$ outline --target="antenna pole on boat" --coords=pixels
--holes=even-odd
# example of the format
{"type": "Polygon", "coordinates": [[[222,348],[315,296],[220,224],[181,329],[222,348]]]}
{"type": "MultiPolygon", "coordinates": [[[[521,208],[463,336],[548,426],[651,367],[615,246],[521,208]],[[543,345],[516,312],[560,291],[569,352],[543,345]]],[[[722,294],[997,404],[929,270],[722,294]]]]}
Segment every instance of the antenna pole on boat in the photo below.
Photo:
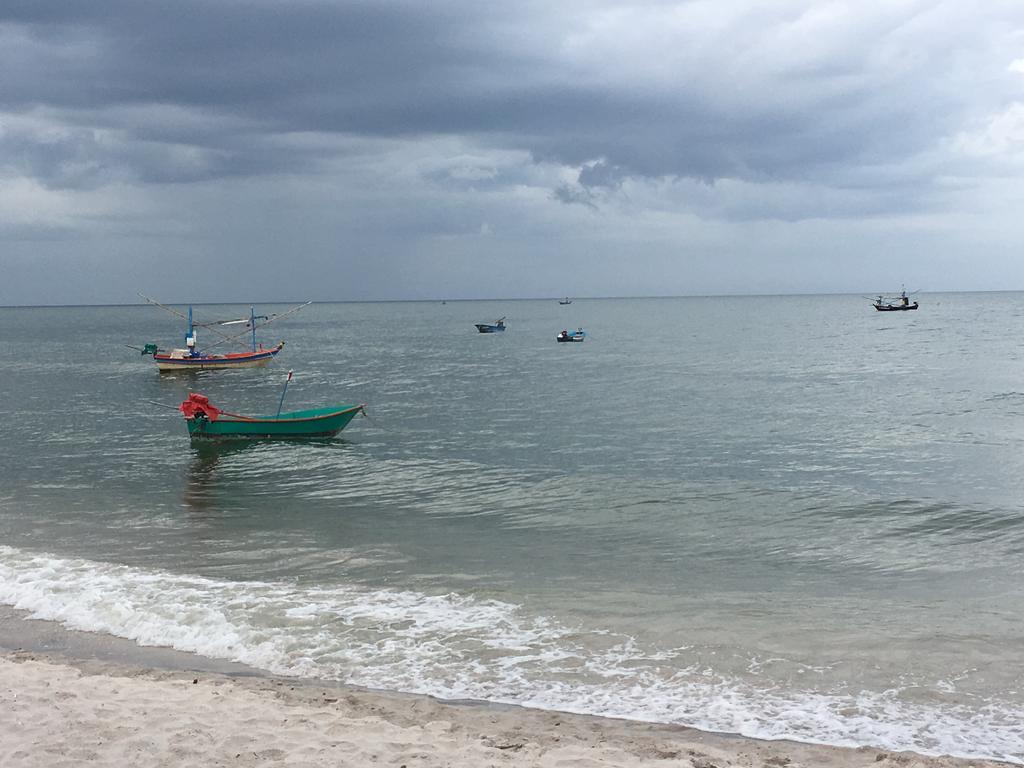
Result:
{"type": "Polygon", "coordinates": [[[250,308],[250,321],[252,333],[252,350],[255,354],[256,350],[256,331],[254,309],[252,305],[250,308]]]}
{"type": "Polygon", "coordinates": [[[284,386],[275,418],[280,416],[281,409],[283,405],[283,402],[288,386],[293,374],[293,371],[289,369],[286,381],[284,386]]]}
{"type": "Polygon", "coordinates": [[[196,336],[193,321],[192,306],[189,304],[188,313],[188,326],[185,339],[186,347],[189,351],[190,355],[194,356],[199,353],[196,347],[196,336]]]}

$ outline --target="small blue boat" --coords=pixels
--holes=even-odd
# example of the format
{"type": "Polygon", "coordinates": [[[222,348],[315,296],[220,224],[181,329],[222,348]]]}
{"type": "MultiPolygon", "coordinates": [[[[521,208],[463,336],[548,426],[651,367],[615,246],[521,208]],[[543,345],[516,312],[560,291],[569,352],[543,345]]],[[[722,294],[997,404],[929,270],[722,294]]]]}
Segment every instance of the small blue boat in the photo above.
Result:
{"type": "Polygon", "coordinates": [[[556,342],[582,342],[585,340],[587,333],[581,328],[579,328],[575,331],[562,330],[556,337],[556,342]]]}
{"type": "Polygon", "coordinates": [[[504,317],[491,324],[482,323],[478,324],[474,324],[479,333],[491,333],[502,332],[505,330],[504,317]]]}

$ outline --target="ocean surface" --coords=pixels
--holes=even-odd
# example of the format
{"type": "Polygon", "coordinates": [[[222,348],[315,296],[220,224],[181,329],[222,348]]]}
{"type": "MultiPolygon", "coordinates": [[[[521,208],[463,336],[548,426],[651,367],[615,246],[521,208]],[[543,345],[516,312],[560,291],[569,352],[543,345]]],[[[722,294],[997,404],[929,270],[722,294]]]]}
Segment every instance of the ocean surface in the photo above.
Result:
{"type": "MultiPolygon", "coordinates": [[[[129,345],[181,346],[183,324],[153,307],[0,308],[0,601],[66,625],[243,662],[279,674],[327,678],[365,686],[672,723],[754,736],[1024,761],[1024,293],[922,295],[917,313],[878,313],[860,296],[586,300],[317,304],[267,327],[259,339],[287,345],[270,368],[164,375],[129,345]],[[294,369],[284,408],[366,402],[368,413],[330,442],[192,448],[176,406],[191,389],[236,413],[274,413],[288,369],[294,369]],[[556,332],[582,326],[590,333],[584,344],[557,344],[556,332]],[[505,334],[478,335],[472,324],[507,316],[505,334]]],[[[238,305],[196,307],[199,320],[247,315],[238,305]]]]}

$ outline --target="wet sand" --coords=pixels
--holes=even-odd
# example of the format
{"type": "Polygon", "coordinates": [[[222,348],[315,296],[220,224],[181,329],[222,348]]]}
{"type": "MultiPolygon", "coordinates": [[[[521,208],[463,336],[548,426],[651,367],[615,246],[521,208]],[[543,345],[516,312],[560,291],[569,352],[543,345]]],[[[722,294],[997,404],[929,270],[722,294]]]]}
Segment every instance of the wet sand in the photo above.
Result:
{"type": "Polygon", "coordinates": [[[6,768],[33,766],[257,766],[367,766],[481,768],[489,766],[539,766],[545,768],[684,766],[695,768],[823,766],[893,768],[939,768],[1001,766],[1005,763],[891,752],[867,747],[858,749],[760,740],[677,727],[473,702],[443,702],[430,697],[367,690],[321,681],[269,677],[249,668],[165,649],[140,647],[118,638],[64,630],[51,622],[27,621],[21,612],[0,608],[0,764],[6,768]]]}

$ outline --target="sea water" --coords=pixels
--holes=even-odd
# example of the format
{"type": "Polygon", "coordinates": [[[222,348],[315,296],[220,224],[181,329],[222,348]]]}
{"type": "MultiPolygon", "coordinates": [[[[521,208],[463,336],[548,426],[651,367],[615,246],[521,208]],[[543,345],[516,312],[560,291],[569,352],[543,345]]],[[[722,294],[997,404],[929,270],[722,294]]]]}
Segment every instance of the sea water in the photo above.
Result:
{"type": "MultiPolygon", "coordinates": [[[[181,346],[182,324],[152,307],[0,308],[0,601],[72,627],[244,662],[277,674],[327,678],[365,686],[688,725],[758,737],[1024,760],[1024,294],[924,294],[918,312],[877,313],[862,296],[822,296],[539,301],[317,304],[261,330],[260,341],[287,345],[270,368],[161,375],[132,345],[181,346]],[[182,417],[170,409],[195,390],[232,412],[274,413],[290,368],[285,409],[365,402],[370,419],[357,419],[333,442],[190,446],[182,417]],[[589,332],[585,344],[557,344],[556,333],[581,326],[589,332]],[[473,324],[507,316],[505,334],[478,335],[473,324]]],[[[242,317],[248,306],[201,306],[197,320],[242,317]]],[[[200,328],[200,347],[219,337],[200,328]]]]}

